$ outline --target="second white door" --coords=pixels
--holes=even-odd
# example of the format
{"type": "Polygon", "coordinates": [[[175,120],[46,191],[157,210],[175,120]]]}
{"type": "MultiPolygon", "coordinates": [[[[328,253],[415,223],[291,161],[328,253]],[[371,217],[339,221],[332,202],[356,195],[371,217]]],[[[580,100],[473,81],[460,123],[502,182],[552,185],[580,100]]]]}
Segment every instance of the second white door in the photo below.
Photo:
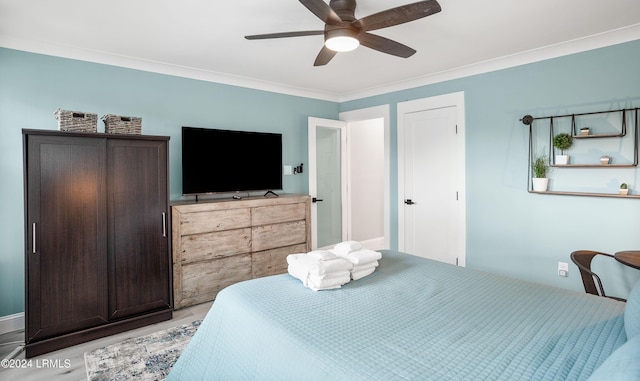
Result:
{"type": "Polygon", "coordinates": [[[461,206],[462,188],[460,170],[464,171],[464,158],[462,139],[457,130],[457,107],[453,106],[403,113],[399,127],[400,136],[400,182],[399,186],[401,201],[399,205],[400,213],[399,246],[400,250],[416,255],[454,264],[464,264],[464,237],[459,235],[464,232],[461,219],[461,206]]]}

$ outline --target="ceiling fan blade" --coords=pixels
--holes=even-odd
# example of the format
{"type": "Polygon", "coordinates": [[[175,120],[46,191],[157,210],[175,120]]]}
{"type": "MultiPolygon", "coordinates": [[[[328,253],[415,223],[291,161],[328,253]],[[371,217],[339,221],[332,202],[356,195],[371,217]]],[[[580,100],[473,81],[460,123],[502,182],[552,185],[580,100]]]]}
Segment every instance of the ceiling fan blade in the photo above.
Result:
{"type": "Polygon", "coordinates": [[[251,40],[266,39],[280,38],[293,37],[305,36],[318,35],[323,35],[325,31],[321,30],[315,31],[305,31],[289,32],[273,33],[267,34],[253,35],[245,36],[245,39],[251,40]]]}
{"type": "Polygon", "coordinates": [[[340,18],[330,6],[322,0],[299,0],[302,4],[319,18],[326,24],[332,25],[336,25],[342,23],[342,21],[340,18]]]}
{"type": "Polygon", "coordinates": [[[385,53],[404,58],[408,58],[417,52],[414,49],[402,44],[384,37],[368,33],[361,33],[359,38],[360,44],[369,48],[385,53]]]}
{"type": "Polygon", "coordinates": [[[441,7],[436,0],[427,0],[401,6],[383,11],[360,19],[353,22],[353,25],[363,31],[369,31],[388,27],[412,21],[437,13],[441,11],[441,7]]]}
{"type": "Polygon", "coordinates": [[[325,46],[323,46],[323,47],[316,58],[315,63],[314,61],[314,66],[322,66],[327,64],[337,53],[337,52],[329,49],[325,46]]]}

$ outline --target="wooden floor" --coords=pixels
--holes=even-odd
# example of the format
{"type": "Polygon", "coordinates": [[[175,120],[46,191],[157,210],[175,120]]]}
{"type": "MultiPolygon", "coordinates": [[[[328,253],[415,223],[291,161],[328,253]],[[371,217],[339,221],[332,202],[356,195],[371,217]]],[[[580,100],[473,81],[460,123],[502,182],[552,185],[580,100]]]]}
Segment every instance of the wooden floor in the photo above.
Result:
{"type": "MultiPolygon", "coordinates": [[[[87,380],[84,358],[84,353],[94,349],[114,344],[127,339],[146,335],[182,324],[189,323],[198,319],[203,319],[211,306],[210,302],[174,311],[172,320],[171,320],[96,340],[25,360],[24,350],[15,358],[27,361],[32,359],[30,368],[28,362],[26,368],[14,368],[8,369],[4,363],[0,367],[0,380],[38,381],[42,380],[53,381],[74,381],[87,380]],[[62,367],[45,367],[46,362],[63,364],[62,367]],[[69,367],[63,365],[69,363],[69,367]]],[[[0,360],[4,358],[20,345],[24,344],[24,331],[0,335],[0,360]]]]}

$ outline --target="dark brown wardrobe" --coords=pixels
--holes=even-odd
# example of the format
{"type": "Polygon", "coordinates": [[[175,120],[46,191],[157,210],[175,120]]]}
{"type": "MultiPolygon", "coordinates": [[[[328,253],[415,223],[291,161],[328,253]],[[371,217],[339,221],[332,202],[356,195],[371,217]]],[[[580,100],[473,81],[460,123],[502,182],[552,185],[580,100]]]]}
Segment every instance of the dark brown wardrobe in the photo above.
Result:
{"type": "Polygon", "coordinates": [[[172,315],[172,301],[168,191],[168,137],[23,130],[25,181],[26,326],[25,330],[26,356],[30,357],[119,332],[170,319],[172,315]]]}

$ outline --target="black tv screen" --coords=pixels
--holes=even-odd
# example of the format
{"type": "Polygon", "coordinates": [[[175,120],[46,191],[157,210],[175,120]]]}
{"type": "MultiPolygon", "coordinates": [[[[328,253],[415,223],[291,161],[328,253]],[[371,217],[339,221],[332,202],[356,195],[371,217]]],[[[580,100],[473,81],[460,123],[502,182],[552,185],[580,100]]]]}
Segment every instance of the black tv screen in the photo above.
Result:
{"type": "Polygon", "coordinates": [[[232,192],[282,190],[282,134],[187,127],[182,127],[182,176],[183,194],[187,195],[232,192]]]}

